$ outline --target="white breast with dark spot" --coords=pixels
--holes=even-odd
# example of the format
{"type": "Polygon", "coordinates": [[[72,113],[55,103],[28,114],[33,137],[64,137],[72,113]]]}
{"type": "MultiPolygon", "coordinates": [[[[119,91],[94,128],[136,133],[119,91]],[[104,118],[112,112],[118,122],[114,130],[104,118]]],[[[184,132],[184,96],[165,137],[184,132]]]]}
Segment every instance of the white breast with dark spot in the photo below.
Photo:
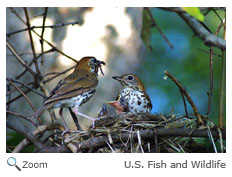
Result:
{"type": "Polygon", "coordinates": [[[124,88],[121,92],[121,94],[126,100],[128,104],[128,108],[130,112],[135,113],[151,112],[151,108],[148,105],[148,103],[150,103],[148,99],[146,99],[146,97],[145,93],[139,90],[137,90],[129,88],[124,88]]]}

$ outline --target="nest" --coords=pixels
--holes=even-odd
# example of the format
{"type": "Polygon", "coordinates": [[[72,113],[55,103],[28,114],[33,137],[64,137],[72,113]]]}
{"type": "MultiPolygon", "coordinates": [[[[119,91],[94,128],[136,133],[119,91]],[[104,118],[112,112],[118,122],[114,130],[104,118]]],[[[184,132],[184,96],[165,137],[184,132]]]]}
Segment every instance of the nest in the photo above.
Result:
{"type": "Polygon", "coordinates": [[[156,152],[191,152],[195,151],[199,152],[204,151],[204,147],[195,142],[192,137],[188,136],[186,137],[176,136],[168,136],[165,132],[172,129],[179,130],[183,129],[190,130],[189,135],[196,126],[196,119],[184,117],[185,116],[178,117],[175,115],[170,115],[168,116],[159,114],[138,114],[125,113],[112,117],[103,117],[97,120],[95,124],[95,128],[91,128],[87,131],[77,131],[72,133],[67,137],[65,138],[64,143],[73,143],[77,148],[78,146],[77,152],[85,152],[108,153],[116,152],[123,153],[156,152]]]}

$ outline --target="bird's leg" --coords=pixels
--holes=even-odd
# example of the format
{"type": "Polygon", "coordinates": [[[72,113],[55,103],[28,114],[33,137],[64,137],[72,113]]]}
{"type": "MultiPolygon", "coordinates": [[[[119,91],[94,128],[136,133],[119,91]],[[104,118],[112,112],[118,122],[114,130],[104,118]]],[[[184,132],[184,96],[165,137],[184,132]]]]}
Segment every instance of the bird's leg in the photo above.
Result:
{"type": "Polygon", "coordinates": [[[74,108],[74,112],[79,115],[84,117],[93,121],[93,125],[92,123],[93,129],[95,126],[95,120],[97,119],[94,118],[79,112],[79,110],[78,112],[79,106],[75,106],[74,108]]]}
{"type": "Polygon", "coordinates": [[[59,115],[61,116],[65,129],[62,133],[62,137],[65,133],[70,132],[70,130],[67,125],[64,119],[63,114],[63,107],[61,107],[59,111],[59,115]]]}

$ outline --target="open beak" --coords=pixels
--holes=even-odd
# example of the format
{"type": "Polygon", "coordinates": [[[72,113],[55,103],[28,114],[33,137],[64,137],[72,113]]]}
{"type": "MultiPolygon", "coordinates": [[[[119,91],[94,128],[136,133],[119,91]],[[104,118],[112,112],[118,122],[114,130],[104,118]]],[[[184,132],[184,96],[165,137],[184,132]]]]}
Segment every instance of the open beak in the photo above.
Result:
{"type": "Polygon", "coordinates": [[[117,101],[112,101],[110,102],[107,103],[111,105],[118,111],[116,112],[120,113],[124,111],[124,110],[122,105],[117,101]]]}

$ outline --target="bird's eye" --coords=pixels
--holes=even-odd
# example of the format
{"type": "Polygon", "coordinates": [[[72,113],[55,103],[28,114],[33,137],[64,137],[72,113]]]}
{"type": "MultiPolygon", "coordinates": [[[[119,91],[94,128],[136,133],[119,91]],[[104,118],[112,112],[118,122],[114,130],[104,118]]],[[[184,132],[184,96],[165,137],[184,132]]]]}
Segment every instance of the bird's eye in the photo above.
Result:
{"type": "Polygon", "coordinates": [[[133,80],[133,76],[129,75],[131,76],[128,76],[128,80],[133,80]]]}

